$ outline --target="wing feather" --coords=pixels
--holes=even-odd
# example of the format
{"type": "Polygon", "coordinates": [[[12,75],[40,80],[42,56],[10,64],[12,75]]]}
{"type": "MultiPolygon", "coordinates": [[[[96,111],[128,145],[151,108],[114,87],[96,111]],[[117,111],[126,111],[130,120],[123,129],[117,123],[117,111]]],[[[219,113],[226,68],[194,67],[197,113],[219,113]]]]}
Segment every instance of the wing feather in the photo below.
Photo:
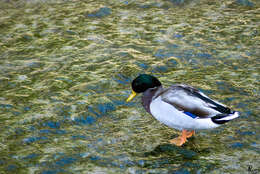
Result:
{"type": "Polygon", "coordinates": [[[228,114],[231,113],[231,110],[225,106],[211,99],[203,93],[196,89],[190,86],[189,86],[181,84],[179,85],[174,85],[167,89],[165,89],[161,95],[163,101],[168,103],[172,105],[179,110],[183,111],[184,112],[188,112],[201,118],[207,118],[212,117],[218,114],[224,113],[228,114]]]}

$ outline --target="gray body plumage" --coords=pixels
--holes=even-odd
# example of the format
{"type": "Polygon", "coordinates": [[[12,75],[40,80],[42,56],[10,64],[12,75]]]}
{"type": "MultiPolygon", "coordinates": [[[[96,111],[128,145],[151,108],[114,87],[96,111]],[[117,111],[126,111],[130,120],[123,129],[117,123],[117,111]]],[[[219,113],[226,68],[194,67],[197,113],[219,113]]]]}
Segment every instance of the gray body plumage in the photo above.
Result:
{"type": "Polygon", "coordinates": [[[148,112],[161,122],[169,126],[180,130],[185,129],[191,130],[198,129],[208,129],[217,127],[222,124],[239,116],[238,112],[233,112],[227,107],[211,99],[207,96],[198,90],[188,85],[178,84],[165,89],[161,86],[147,89],[143,94],[142,99],[142,103],[146,111],[148,112]]]}

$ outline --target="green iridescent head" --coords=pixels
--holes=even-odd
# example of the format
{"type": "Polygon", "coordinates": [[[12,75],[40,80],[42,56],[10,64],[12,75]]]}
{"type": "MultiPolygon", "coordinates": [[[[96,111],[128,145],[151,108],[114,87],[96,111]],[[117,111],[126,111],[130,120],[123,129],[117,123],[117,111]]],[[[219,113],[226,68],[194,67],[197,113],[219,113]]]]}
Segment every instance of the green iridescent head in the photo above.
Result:
{"type": "Polygon", "coordinates": [[[161,84],[159,80],[155,77],[150,75],[144,74],[140,74],[139,76],[132,81],[132,93],[127,100],[127,102],[133,99],[137,94],[137,93],[141,93],[146,91],[147,89],[161,86],[161,84]]]}

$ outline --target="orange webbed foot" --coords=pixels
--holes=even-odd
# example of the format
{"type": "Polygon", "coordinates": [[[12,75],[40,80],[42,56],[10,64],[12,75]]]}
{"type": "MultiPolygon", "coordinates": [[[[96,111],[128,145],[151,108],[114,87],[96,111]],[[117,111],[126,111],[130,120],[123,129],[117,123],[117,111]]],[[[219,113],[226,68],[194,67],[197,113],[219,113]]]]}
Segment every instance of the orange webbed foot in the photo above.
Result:
{"type": "Polygon", "coordinates": [[[186,136],[188,138],[192,137],[192,135],[195,135],[195,131],[194,130],[192,131],[187,131],[186,136]]]}
{"type": "Polygon", "coordinates": [[[184,129],[182,131],[182,135],[169,141],[170,143],[175,145],[178,146],[182,146],[187,140],[187,138],[190,138],[193,134],[194,136],[195,132],[194,130],[192,131],[188,131],[184,129]]]}
{"type": "Polygon", "coordinates": [[[179,136],[179,137],[169,140],[170,143],[175,145],[178,146],[182,146],[186,141],[186,137],[184,140],[183,137],[179,136]]]}

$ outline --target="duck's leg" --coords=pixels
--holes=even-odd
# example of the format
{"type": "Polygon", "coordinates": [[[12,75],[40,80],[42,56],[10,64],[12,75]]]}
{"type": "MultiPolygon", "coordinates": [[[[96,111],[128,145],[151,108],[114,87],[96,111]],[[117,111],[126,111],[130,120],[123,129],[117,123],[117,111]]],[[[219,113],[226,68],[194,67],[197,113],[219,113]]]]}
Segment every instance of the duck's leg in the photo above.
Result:
{"type": "Polygon", "coordinates": [[[187,135],[188,133],[190,137],[191,136],[192,136],[192,132],[191,131],[191,135],[190,134],[187,130],[183,129],[182,132],[182,134],[180,136],[169,141],[171,144],[175,144],[177,146],[182,146],[187,140],[187,135]]]}
{"type": "Polygon", "coordinates": [[[192,131],[187,131],[187,138],[189,138],[193,136],[191,135],[195,135],[195,131],[194,130],[192,131]]]}

